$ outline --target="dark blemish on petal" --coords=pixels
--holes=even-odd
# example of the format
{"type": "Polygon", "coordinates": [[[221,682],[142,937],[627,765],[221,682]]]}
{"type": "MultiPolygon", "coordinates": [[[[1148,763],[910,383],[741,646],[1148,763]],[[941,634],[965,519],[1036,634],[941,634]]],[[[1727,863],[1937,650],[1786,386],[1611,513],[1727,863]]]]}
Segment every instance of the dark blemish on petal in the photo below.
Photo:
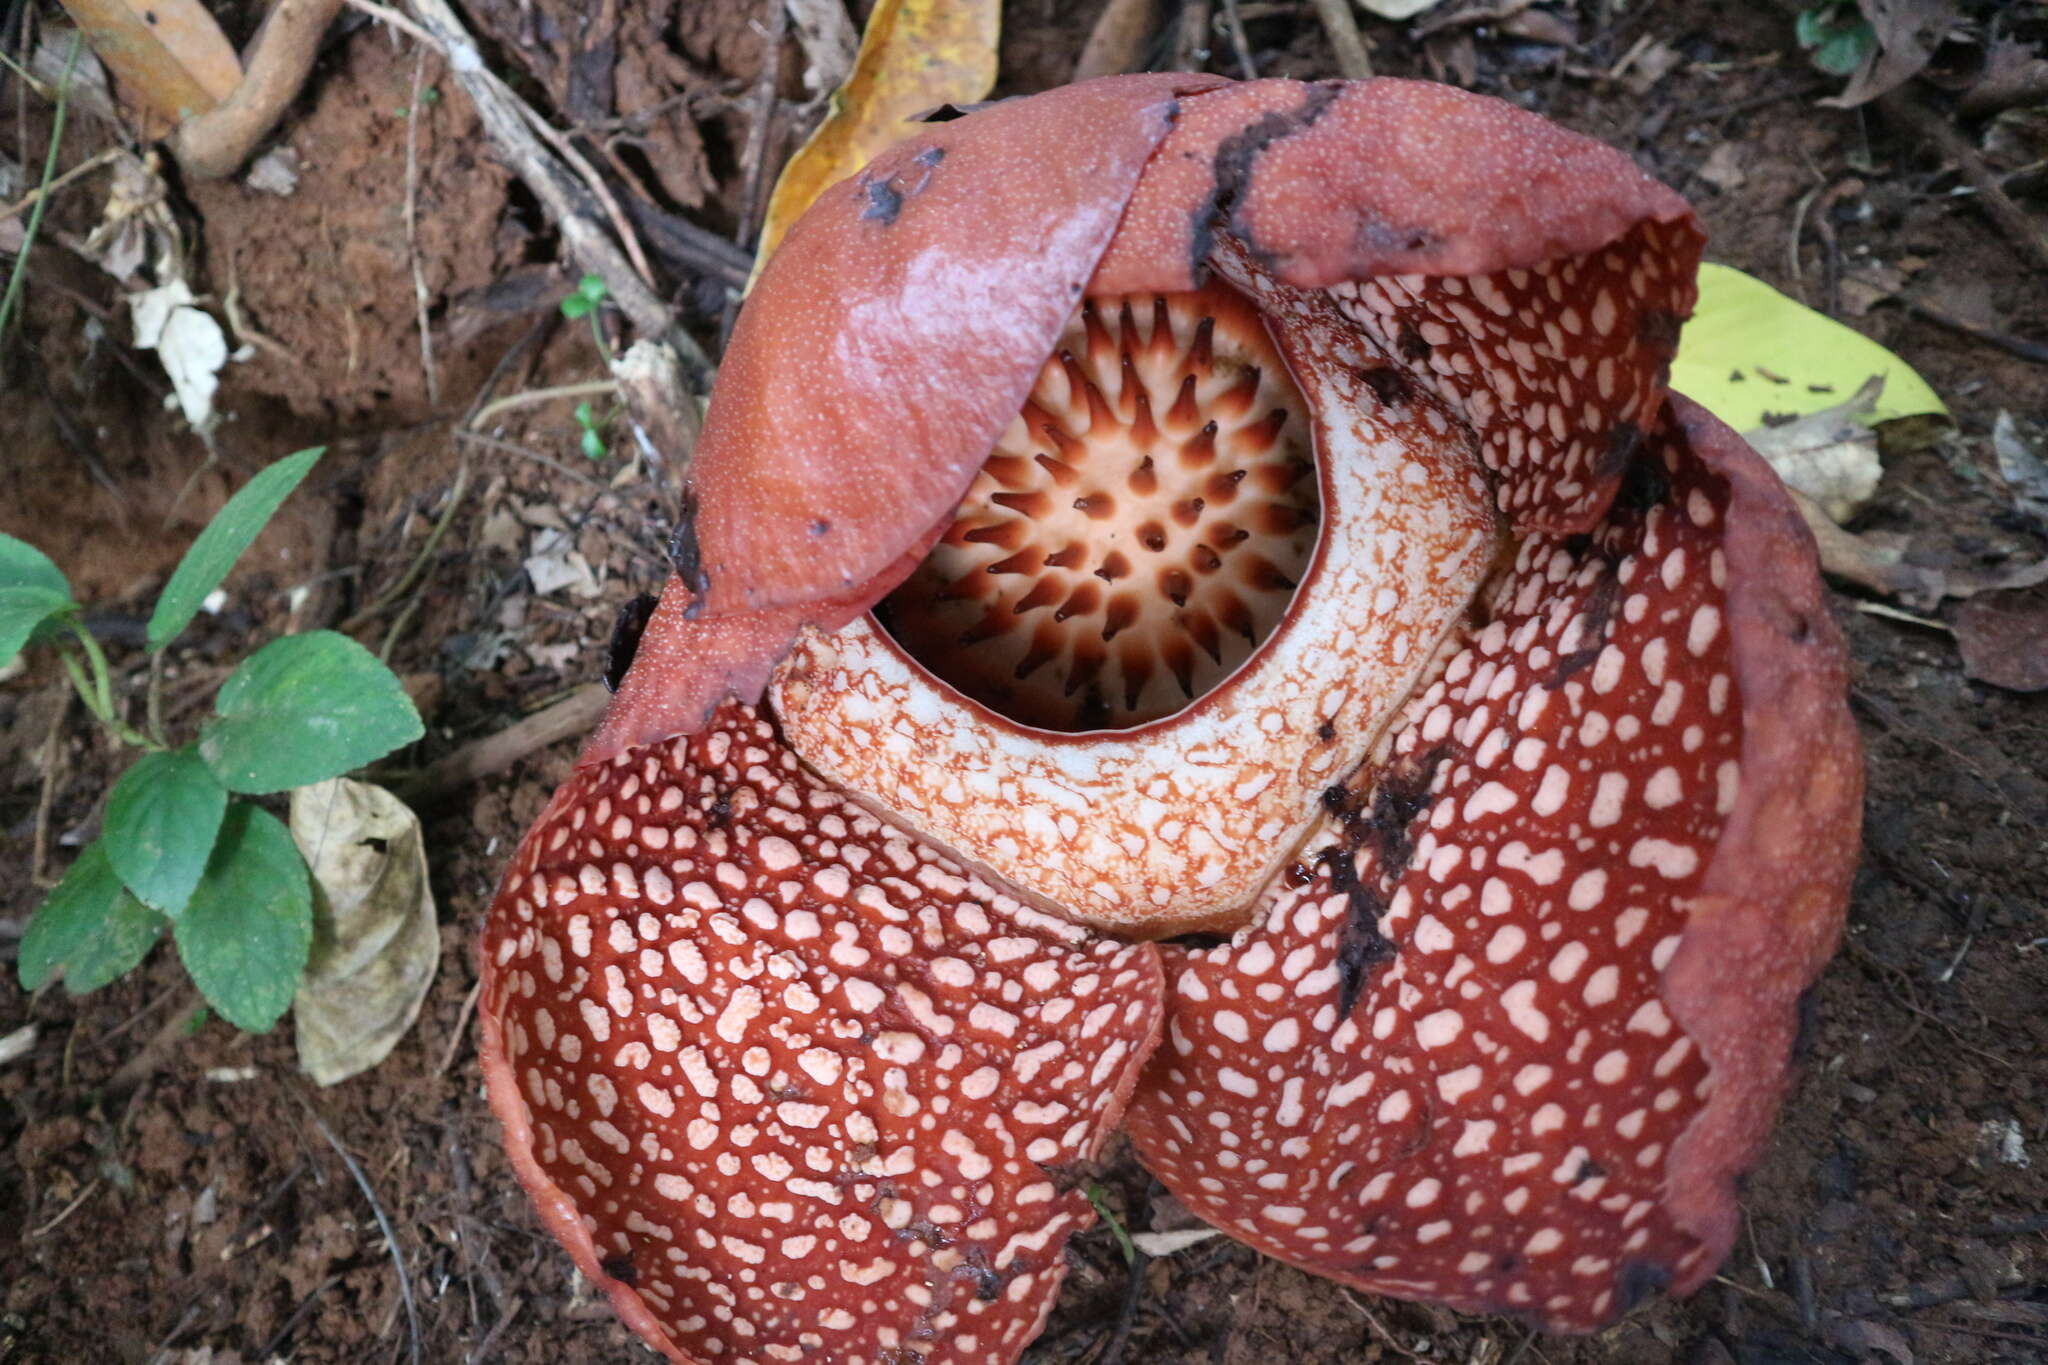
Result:
{"type": "Polygon", "coordinates": [[[812,520],[808,528],[810,534],[814,536],[823,536],[831,530],[831,521],[821,518],[812,520]]]}
{"type": "Polygon", "coordinates": [[[1417,363],[1424,361],[1431,355],[1432,348],[1411,321],[1403,319],[1398,332],[1397,347],[1403,359],[1417,363]]]}
{"type": "Polygon", "coordinates": [[[1606,1175],[1606,1169],[1597,1162],[1589,1158],[1584,1158],[1569,1182],[1575,1186],[1585,1181],[1606,1175]]]}
{"type": "Polygon", "coordinates": [[[693,490],[686,488],[682,494],[680,516],[667,548],[668,560],[678,577],[697,599],[685,613],[687,619],[695,619],[709,585],[709,578],[703,567],[695,523],[698,509],[697,499],[693,490]]]}
{"type": "Polygon", "coordinates": [[[730,820],[732,812],[732,800],[730,792],[719,792],[708,811],[709,822],[715,827],[724,828],[730,820]]]}
{"type": "Polygon", "coordinates": [[[913,160],[917,165],[927,168],[935,168],[944,160],[946,153],[944,148],[934,146],[926,149],[915,156],[913,160]]]}
{"type": "Polygon", "coordinates": [[[867,202],[860,215],[863,220],[879,221],[886,226],[894,223],[901,212],[904,195],[888,180],[879,179],[862,182],[867,202]]]}
{"type": "Polygon", "coordinates": [[[1669,1286],[1673,1277],[1670,1269],[1645,1259],[1631,1258],[1623,1261],[1616,1275],[1616,1301],[1614,1307],[1616,1316],[1627,1314],[1652,1294],[1660,1292],[1669,1286]]]}
{"type": "Polygon", "coordinates": [[[1643,311],[1636,320],[1636,335],[1639,342],[1647,349],[1667,357],[1675,354],[1684,318],[1668,309],[1652,308],[1643,311]]]}
{"type": "Polygon", "coordinates": [[[1399,226],[1370,221],[1361,224],[1354,236],[1354,240],[1375,254],[1393,252],[1417,254],[1433,251],[1443,243],[1443,237],[1425,228],[1399,226]]]}
{"type": "Polygon", "coordinates": [[[1625,469],[1615,496],[1615,505],[1625,511],[1640,514],[1665,503],[1671,492],[1670,479],[1661,459],[1639,451],[1625,469]]]}
{"type": "Polygon", "coordinates": [[[658,601],[654,595],[642,593],[621,606],[615,619],[608,646],[603,681],[608,691],[616,693],[632,664],[641,638],[658,601]]]}
{"type": "Polygon", "coordinates": [[[1337,730],[1332,720],[1326,719],[1318,726],[1317,734],[1320,740],[1325,743],[1334,741],[1337,736],[1337,730]]]}
{"type": "Polygon", "coordinates": [[[1391,407],[1405,405],[1413,398],[1413,384],[1406,374],[1392,366],[1382,366],[1360,371],[1360,377],[1383,406],[1391,407]]]}
{"type": "Polygon", "coordinates": [[[1256,161],[1270,145],[1314,125],[1343,91],[1342,82],[1323,82],[1310,86],[1300,104],[1291,110],[1268,112],[1220,143],[1212,159],[1214,184],[1210,193],[1191,212],[1190,270],[1198,281],[1205,277],[1207,259],[1213,249],[1218,225],[1226,222],[1254,258],[1270,268],[1273,262],[1258,248],[1238,214],[1239,205],[1247,190],[1256,161]]]}
{"type": "Polygon", "coordinates": [[[637,1282],[637,1270],[631,1257],[627,1255],[619,1255],[604,1259],[600,1264],[601,1271],[610,1278],[629,1287],[635,1286],[637,1282]]]}
{"type": "Polygon", "coordinates": [[[1634,423],[1624,420],[1616,423],[1608,434],[1606,442],[1594,462],[1593,473],[1596,478],[1607,479],[1621,473],[1635,456],[1642,443],[1642,432],[1634,423]]]}
{"type": "Polygon", "coordinates": [[[1549,684],[1552,689],[1562,688],[1571,678],[1596,662],[1606,645],[1607,630],[1621,596],[1619,578],[1613,563],[1609,562],[1605,573],[1593,587],[1580,614],[1585,622],[1581,647],[1559,659],[1549,684]]]}

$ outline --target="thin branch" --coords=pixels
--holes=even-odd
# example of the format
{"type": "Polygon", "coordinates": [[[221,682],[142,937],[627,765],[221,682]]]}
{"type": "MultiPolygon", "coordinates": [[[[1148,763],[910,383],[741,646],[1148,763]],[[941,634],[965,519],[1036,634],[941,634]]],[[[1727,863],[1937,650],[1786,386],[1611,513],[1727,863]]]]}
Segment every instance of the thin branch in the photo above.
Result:
{"type": "Polygon", "coordinates": [[[214,109],[183,121],[172,140],[180,165],[189,176],[210,179],[233,175],[274,127],[303,88],[318,55],[323,36],[343,7],[343,0],[279,0],[259,28],[243,78],[232,93],[214,109]]]}
{"type": "Polygon", "coordinates": [[[409,1275],[402,1246],[390,1221],[361,1167],[338,1140],[319,1114],[308,1105],[307,1112],[318,1131],[341,1159],[368,1202],[389,1248],[398,1277],[403,1305],[407,1317],[412,1365],[419,1365],[421,1354],[418,1318],[409,1275]]]}

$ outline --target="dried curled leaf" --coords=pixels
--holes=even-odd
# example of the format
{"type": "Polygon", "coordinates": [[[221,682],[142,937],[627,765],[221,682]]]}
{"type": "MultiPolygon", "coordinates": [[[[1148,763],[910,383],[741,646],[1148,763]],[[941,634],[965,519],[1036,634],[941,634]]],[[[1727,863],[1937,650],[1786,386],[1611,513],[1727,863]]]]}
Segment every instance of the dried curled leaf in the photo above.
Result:
{"type": "Polygon", "coordinates": [[[996,47],[1000,31],[1000,7],[996,0],[879,0],[868,22],[851,77],[833,95],[827,118],[785,166],[777,182],[761,234],[756,270],[772,253],[786,230],[824,189],[856,172],[878,153],[916,131],[912,116],[943,104],[970,104],[986,97],[996,76],[996,47]]]}
{"type": "Polygon", "coordinates": [[[1696,400],[1737,431],[1747,432],[1770,421],[1815,412],[1843,402],[1874,375],[1884,378],[1883,397],[1866,419],[1875,422],[1926,414],[1946,414],[1946,408],[1927,382],[1897,356],[1857,332],[1793,300],[1758,279],[1725,265],[1702,264],[1698,272],[1699,299],[1684,329],[1670,375],[1672,389],[1696,400]]]}
{"type": "Polygon", "coordinates": [[[158,114],[175,121],[209,111],[233,92],[243,77],[239,57],[201,0],[61,0],[102,62],[132,95],[158,114]]]}
{"type": "Polygon", "coordinates": [[[1762,427],[1744,433],[1745,438],[1789,487],[1815,501],[1836,522],[1847,522],[1875,493],[1883,473],[1878,455],[1876,434],[1861,421],[1871,413],[1885,386],[1882,376],[1873,375],[1849,400],[1779,425],[1762,427]]]}
{"type": "Polygon", "coordinates": [[[388,791],[370,784],[338,777],[292,791],[289,827],[314,877],[315,929],[310,959],[293,1005],[301,1067],[320,1085],[333,1085],[381,1062],[416,1019],[439,962],[439,936],[418,817],[388,791]]]}

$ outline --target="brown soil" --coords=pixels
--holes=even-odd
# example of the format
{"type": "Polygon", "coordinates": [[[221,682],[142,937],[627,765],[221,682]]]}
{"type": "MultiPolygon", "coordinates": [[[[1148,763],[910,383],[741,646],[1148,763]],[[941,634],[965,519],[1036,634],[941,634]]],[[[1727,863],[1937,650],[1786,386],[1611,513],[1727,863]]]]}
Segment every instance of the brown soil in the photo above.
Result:
{"type": "MultiPolygon", "coordinates": [[[[232,659],[282,629],[347,621],[418,560],[464,461],[470,482],[417,592],[350,626],[391,655],[430,712],[423,762],[594,675],[615,604],[658,581],[669,499],[637,472],[582,461],[566,401],[523,409],[494,431],[545,460],[451,439],[448,426],[501,364],[495,394],[592,377],[589,334],[551,321],[567,280],[552,232],[494,159],[458,87],[429,61],[415,107],[413,57],[378,30],[337,35],[283,134],[300,158],[298,191],[284,199],[232,184],[192,187],[179,203],[204,283],[272,342],[226,372],[221,465],[165,414],[155,362],[86,326],[113,294],[60,263],[30,272],[25,338],[0,364],[0,528],[42,544],[107,611],[105,634],[131,684],[148,595],[231,485],[270,458],[322,439],[334,450],[174,661],[170,723],[188,729],[232,659]],[[549,524],[605,574],[598,596],[529,595],[519,562],[549,524]],[[415,257],[435,327],[438,401],[428,395],[415,327],[415,257]],[[418,227],[406,230],[408,138],[418,227]]],[[[1870,769],[1866,845],[1846,946],[1820,983],[1785,1117],[1748,1186],[1746,1229],[1721,1278],[1687,1303],[1657,1301],[1599,1338],[1530,1338],[1521,1326],[1349,1294],[1220,1239],[1145,1266],[1135,1290],[1106,1228],[1076,1240],[1068,1289],[1031,1359],[1144,1362],[1401,1361],[1599,1365],[2048,1361],[2048,961],[2048,700],[1970,682],[1946,633],[1866,613],[1838,594],[1870,769]]],[[[192,993],[168,952],[96,996],[24,998],[13,982],[13,939],[41,894],[30,882],[47,744],[57,731],[48,825],[55,869],[91,834],[116,764],[43,663],[0,688],[0,1035],[33,1022],[33,1050],[0,1068],[0,1362],[393,1361],[458,1361],[596,1362],[637,1351],[538,1226],[498,1147],[475,1067],[469,942],[506,852],[569,766],[568,745],[470,789],[428,821],[445,954],[421,1021],[386,1063],[326,1092],[296,1073],[288,1030],[251,1038],[212,1021],[185,1036],[192,993]],[[413,1327],[376,1214],[314,1116],[351,1154],[397,1234],[418,1317],[413,1327]]],[[[1420,44],[1394,25],[1369,25],[1384,72],[1458,73],[1624,148],[1702,206],[1716,257],[1830,308],[1840,267],[1916,258],[1918,288],[2006,334],[2048,337],[2048,286],[1919,146],[1870,113],[1825,109],[1778,12],[1720,0],[1552,6],[1584,39],[1571,54],[1480,24],[1420,44]],[[1649,37],[1679,58],[1647,91],[1586,77],[1649,37]],[[1698,174],[1725,142],[1742,180],[1698,174]]],[[[659,111],[609,132],[618,170],[652,204],[729,235],[744,218],[746,112],[763,54],[746,6],[623,0],[609,50],[570,0],[484,0],[470,11],[523,91],[589,128],[623,108],[659,111]]],[[[1996,412],[2048,423],[2044,368],[1886,305],[1846,320],[1902,353],[1951,403],[1957,427],[1930,447],[1892,452],[1881,497],[1857,525],[1908,535],[1917,561],[1959,567],[2038,558],[2048,541],[2008,500],[1988,440],[1996,412]]],[[[1040,89],[1068,69],[1098,0],[1016,0],[1002,54],[1005,92],[1040,89]]],[[[1308,5],[1242,5],[1265,74],[1330,75],[1329,51],[1308,5]]],[[[1106,1195],[1133,1226],[1151,1226],[1161,1192],[1126,1155],[1112,1153],[1106,1195]]],[[[48,115],[8,93],[0,149],[43,147],[48,115]]],[[[720,295],[678,269],[672,282],[712,336],[720,295]]],[[[55,228],[89,231],[98,197],[74,190],[50,216],[55,228]]],[[[105,127],[74,120],[63,165],[105,145],[105,127]]],[[[803,64],[792,46],[780,64],[791,99],[803,64]]]]}

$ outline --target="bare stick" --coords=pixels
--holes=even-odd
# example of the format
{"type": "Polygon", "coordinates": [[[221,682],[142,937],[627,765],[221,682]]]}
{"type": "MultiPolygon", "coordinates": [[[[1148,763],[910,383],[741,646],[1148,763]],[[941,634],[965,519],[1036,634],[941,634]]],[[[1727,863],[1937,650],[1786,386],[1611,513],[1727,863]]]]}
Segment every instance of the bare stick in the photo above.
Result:
{"type": "Polygon", "coordinates": [[[368,1202],[390,1250],[399,1281],[403,1305],[407,1316],[412,1365],[420,1365],[420,1340],[417,1314],[403,1250],[392,1225],[360,1166],[338,1140],[319,1114],[308,1105],[307,1111],[318,1131],[341,1159],[368,1202]]]}
{"type": "Polygon", "coordinates": [[[343,0],[279,0],[260,26],[243,78],[234,91],[213,110],[183,121],[174,136],[173,147],[187,175],[209,179],[233,175],[277,122],[305,84],[317,56],[322,37],[342,7],[343,0]]]}
{"type": "Polygon", "coordinates": [[[1360,80],[1371,78],[1373,71],[1365,42],[1350,8],[1351,0],[1313,0],[1314,8],[1331,41],[1334,57],[1340,73],[1345,79],[1360,80]]]}
{"type": "Polygon", "coordinates": [[[610,694],[600,683],[583,684],[561,700],[496,733],[467,744],[395,787],[398,795],[414,807],[433,804],[482,777],[501,771],[538,750],[587,733],[602,716],[610,700],[610,694]]]}
{"type": "Polygon", "coordinates": [[[1974,188],[1987,215],[2032,257],[2038,266],[2048,267],[2048,240],[2008,195],[1972,145],[1958,133],[1949,121],[1903,87],[1879,98],[1879,109],[1934,146],[1942,157],[1954,163],[1966,181],[1974,188]]]}
{"type": "Polygon", "coordinates": [[[416,49],[408,111],[406,152],[405,219],[415,296],[417,324],[429,410],[439,408],[439,387],[432,342],[428,297],[417,231],[418,151],[417,135],[427,49],[423,46],[416,49]]]}

